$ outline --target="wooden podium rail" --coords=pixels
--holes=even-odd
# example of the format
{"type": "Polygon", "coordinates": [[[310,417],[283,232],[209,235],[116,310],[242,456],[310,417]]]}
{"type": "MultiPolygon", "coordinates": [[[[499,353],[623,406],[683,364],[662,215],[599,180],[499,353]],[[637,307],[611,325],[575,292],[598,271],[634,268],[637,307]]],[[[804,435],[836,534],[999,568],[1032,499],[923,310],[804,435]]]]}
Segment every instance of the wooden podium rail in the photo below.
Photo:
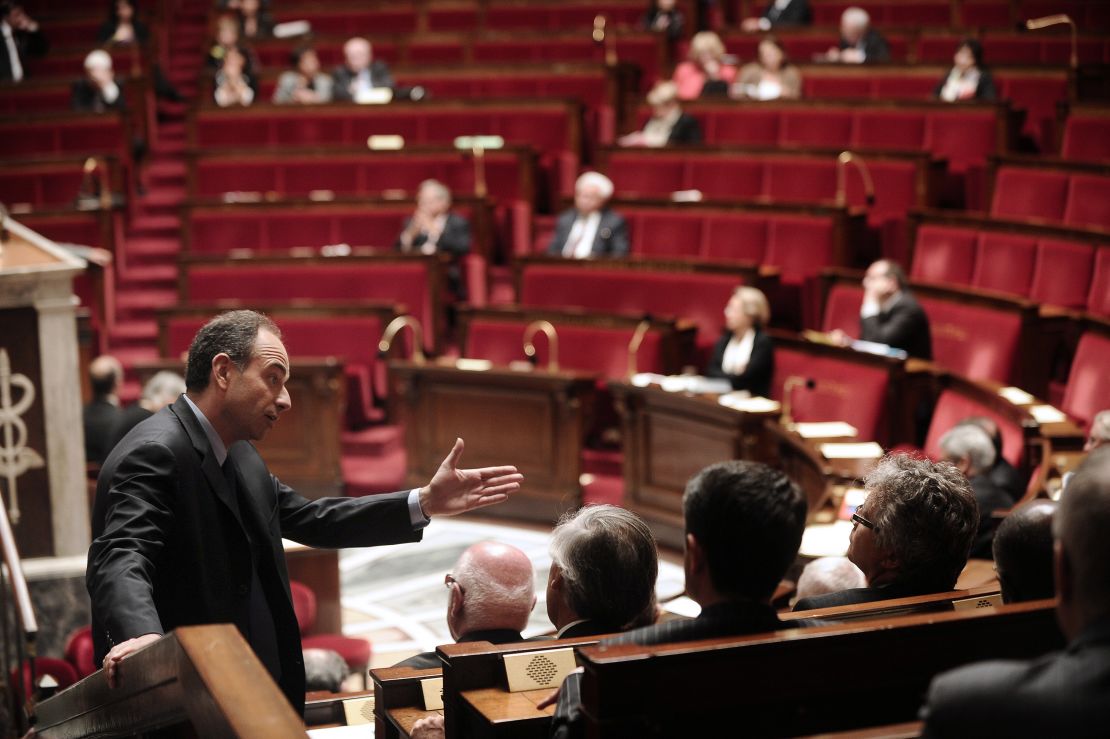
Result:
{"type": "Polygon", "coordinates": [[[35,732],[43,739],[127,736],[156,729],[164,730],[159,735],[189,737],[238,737],[244,739],[278,739],[307,736],[302,722],[237,630],[229,624],[182,627],[120,663],[118,686],[109,688],[105,673],[101,670],[39,705],[35,732]]]}

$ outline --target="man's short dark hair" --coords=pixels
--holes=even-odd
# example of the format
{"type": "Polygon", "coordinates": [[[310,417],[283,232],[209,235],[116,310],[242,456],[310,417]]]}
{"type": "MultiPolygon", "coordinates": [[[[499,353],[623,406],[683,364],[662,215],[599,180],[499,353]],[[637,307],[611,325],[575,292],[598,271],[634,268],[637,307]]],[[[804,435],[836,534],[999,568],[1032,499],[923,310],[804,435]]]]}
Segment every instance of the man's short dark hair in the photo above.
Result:
{"type": "Polygon", "coordinates": [[[744,461],[729,461],[711,465],[703,469],[688,482],[683,499],[686,532],[693,535],[706,554],[710,576],[716,590],[725,596],[763,600],[769,598],[796,557],[806,522],[807,506],[803,492],[784,474],[760,463],[744,461]]]}
{"type": "Polygon", "coordinates": [[[614,505],[594,505],[564,516],[552,534],[551,553],[553,561],[562,572],[569,604],[580,618],[594,620],[610,631],[620,631],[654,622],[654,595],[658,569],[658,557],[655,538],[646,523],[635,513],[614,505]]]}
{"type": "Polygon", "coordinates": [[[186,373],[186,388],[193,393],[205,390],[209,384],[213,359],[220,353],[226,353],[240,370],[244,370],[252,357],[256,338],[260,329],[266,329],[280,339],[280,330],[266,315],[250,310],[234,310],[218,315],[203,326],[196,334],[189,349],[186,373]]]}
{"type": "Polygon", "coordinates": [[[951,590],[964,567],[979,524],[978,506],[966,477],[950,463],[938,463],[904,454],[893,454],[885,457],[867,477],[865,485],[870,494],[861,507],[875,526],[876,543],[894,554],[901,565],[896,580],[924,593],[951,590]]]}
{"type": "Polygon", "coordinates": [[[1052,521],[1058,504],[1050,500],[1037,500],[1015,508],[1000,524],[993,541],[993,555],[1004,602],[1008,603],[1051,598],[1054,594],[1053,551],[1052,521]]]}

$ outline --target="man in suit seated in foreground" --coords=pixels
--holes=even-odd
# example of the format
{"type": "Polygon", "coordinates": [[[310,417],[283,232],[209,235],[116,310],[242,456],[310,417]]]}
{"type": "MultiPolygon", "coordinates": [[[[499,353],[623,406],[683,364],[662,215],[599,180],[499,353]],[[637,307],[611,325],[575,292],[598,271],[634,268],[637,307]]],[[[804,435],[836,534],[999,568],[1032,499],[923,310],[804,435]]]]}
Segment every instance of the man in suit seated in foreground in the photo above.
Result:
{"type": "Polygon", "coordinates": [[[978,507],[967,480],[953,465],[896,454],[884,458],[866,479],[865,486],[870,494],[853,515],[853,524],[847,556],[867,577],[868,586],[799,600],[793,610],[800,611],[951,591],[964,567],[979,524],[978,507]]]}
{"type": "Polygon", "coordinates": [[[574,206],[559,215],[554,234],[548,248],[548,255],[580,259],[592,257],[625,256],[629,253],[629,241],[627,225],[623,217],[606,206],[615,191],[611,180],[598,172],[585,172],[576,180],[574,206]]]}
{"type": "Polygon", "coordinates": [[[550,548],[552,559],[547,586],[546,602],[548,615],[557,630],[556,638],[568,638],[613,633],[649,624],[655,621],[655,587],[658,569],[658,558],[655,538],[646,523],[635,513],[614,505],[593,505],[564,516],[553,532],[550,548]]]}
{"type": "Polygon", "coordinates": [[[1110,449],[1092,453],[1081,466],[1060,501],[1053,525],[1057,621],[1069,643],[1065,650],[1031,661],[994,661],[965,666],[934,678],[923,713],[925,718],[924,737],[985,736],[1032,737],[1064,736],[1071,737],[1105,736],[1110,725],[1110,449]]]}
{"type": "MultiPolygon", "coordinates": [[[[450,634],[457,643],[480,641],[500,644],[524,641],[521,633],[537,600],[533,586],[533,569],[531,561],[523,551],[510,545],[489,541],[473,545],[464,551],[445,580],[449,593],[447,609],[447,622],[450,634]]],[[[441,667],[442,664],[435,651],[418,654],[394,665],[422,669],[441,667]]]]}
{"type": "MultiPolygon", "coordinates": [[[[730,461],[708,466],[688,481],[683,500],[685,531],[684,565],[687,594],[703,608],[697,618],[664,622],[634,630],[603,641],[603,645],[633,644],[650,645],[775,631],[782,626],[769,600],[797,553],[805,526],[807,506],[803,492],[782,473],[758,462],[730,461]]],[[[580,674],[572,674],[562,683],[552,727],[552,737],[582,737],[580,674]]]]}

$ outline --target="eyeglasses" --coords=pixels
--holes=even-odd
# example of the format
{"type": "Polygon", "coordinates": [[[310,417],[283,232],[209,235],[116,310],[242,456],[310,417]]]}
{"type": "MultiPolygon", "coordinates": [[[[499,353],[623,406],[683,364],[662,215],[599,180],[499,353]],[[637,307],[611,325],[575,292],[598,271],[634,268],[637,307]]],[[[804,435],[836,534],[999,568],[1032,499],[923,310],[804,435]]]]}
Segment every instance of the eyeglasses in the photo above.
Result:
{"type": "Polygon", "coordinates": [[[860,524],[873,531],[878,530],[875,524],[857,513],[853,513],[851,517],[852,524],[860,524]]]}

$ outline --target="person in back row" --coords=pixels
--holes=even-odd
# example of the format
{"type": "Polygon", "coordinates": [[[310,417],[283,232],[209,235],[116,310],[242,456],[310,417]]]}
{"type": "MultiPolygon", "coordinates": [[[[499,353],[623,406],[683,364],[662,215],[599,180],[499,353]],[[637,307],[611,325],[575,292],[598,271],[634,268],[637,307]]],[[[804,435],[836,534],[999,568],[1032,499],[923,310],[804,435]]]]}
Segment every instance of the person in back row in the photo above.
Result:
{"type": "Polygon", "coordinates": [[[995,452],[991,439],[980,427],[968,424],[959,424],[944,434],[938,443],[945,461],[953,465],[968,479],[979,510],[979,528],[969,556],[982,559],[990,559],[994,530],[992,515],[995,510],[1008,509],[1013,505],[1013,499],[992,481],[989,474],[995,460],[995,452]]]}
{"type": "Polygon", "coordinates": [[[1057,509],[1057,502],[1049,500],[1035,500],[1014,509],[999,525],[993,541],[993,554],[1003,602],[1010,603],[1052,598],[1054,593],[1054,584],[1052,567],[1053,555],[1052,523],[1057,509]]]}
{"type": "MultiPolygon", "coordinates": [[[[536,601],[532,563],[524,552],[513,546],[496,542],[481,542],[466,549],[445,579],[449,594],[447,609],[447,622],[450,635],[458,642],[487,641],[494,644],[518,642],[524,640],[520,632],[525,628],[536,601]]],[[[433,651],[418,654],[394,665],[422,669],[442,666],[438,656],[433,651]]]]}
{"type": "Polygon", "coordinates": [[[548,248],[548,255],[579,259],[593,257],[623,257],[629,253],[629,240],[627,224],[624,218],[606,205],[615,191],[612,181],[600,173],[590,171],[579,176],[575,185],[574,206],[560,214],[556,222],[556,227],[548,248]]]}
{"type": "MultiPolygon", "coordinates": [[[[883,259],[875,262],[867,269],[863,280],[864,296],[860,310],[860,338],[865,341],[873,342],[906,351],[909,356],[921,359],[932,359],[930,326],[927,315],[908,288],[908,281],[904,270],[895,262],[883,259]]],[[[841,330],[834,330],[831,335],[834,341],[846,346],[852,342],[841,330]]]]}
{"type": "Polygon", "coordinates": [[[160,371],[150,378],[143,386],[140,399],[123,410],[119,415],[112,429],[109,449],[111,449],[137,425],[162,409],[176,401],[179,396],[186,391],[185,380],[181,375],[170,371],[160,371]]]}
{"type": "Polygon", "coordinates": [[[961,420],[958,425],[970,424],[981,429],[990,437],[995,453],[995,461],[989,472],[989,477],[993,484],[1007,493],[1015,503],[1025,495],[1025,484],[1019,472],[1005,457],[1003,453],[1003,439],[999,425],[995,420],[986,416],[971,416],[961,420]]]}
{"type": "Polygon", "coordinates": [[[373,50],[369,41],[360,37],[355,37],[348,40],[343,46],[344,64],[333,71],[334,89],[333,94],[336,101],[371,102],[375,96],[374,90],[392,89],[394,84],[391,74],[385,62],[373,59],[373,50]]]}
{"type": "Polygon", "coordinates": [[[552,559],[547,586],[546,602],[548,615],[557,630],[556,639],[618,632],[652,623],[655,619],[655,586],[658,569],[658,558],[655,538],[646,523],[635,513],[614,505],[593,505],[564,516],[553,532],[550,548],[552,559]]]}
{"type": "Polygon", "coordinates": [[[734,390],[745,390],[754,396],[770,397],[770,389],[774,366],[774,348],[772,339],[765,330],[770,318],[769,304],[763,293],[755,288],[740,285],[734,292],[724,310],[725,326],[714,348],[705,373],[708,377],[728,379],[734,390]]]}
{"type": "Polygon", "coordinates": [[[871,27],[871,19],[866,11],[858,7],[848,7],[842,14],[840,24],[840,46],[831,48],[824,55],[825,61],[853,64],[883,64],[891,61],[890,49],[886,41],[878,31],[871,27]]]}
{"type": "Polygon", "coordinates": [[[939,675],[932,681],[923,715],[925,722],[922,736],[930,738],[980,736],[1085,738],[1106,736],[1110,720],[1110,448],[1094,451],[1082,464],[1061,499],[1053,522],[1055,589],[1057,597],[1056,617],[1068,644],[1065,650],[1030,661],[994,661],[966,666],[939,675]]]}
{"type": "Polygon", "coordinates": [[[652,114],[641,131],[635,131],[621,137],[618,141],[620,146],[660,147],[679,144],[694,144],[702,142],[702,134],[697,119],[682,111],[677,94],[677,86],[671,81],[663,81],[656,84],[646,97],[647,102],[652,108],[652,114]]]}
{"type": "Polygon", "coordinates": [[[864,482],[869,495],[852,516],[853,524],[847,556],[866,576],[869,587],[846,590],[817,597],[800,599],[792,610],[800,611],[951,591],[964,567],[979,524],[978,508],[968,482],[956,468],[946,463],[937,463],[903,454],[892,454],[882,459],[864,482]]]}
{"type": "MultiPolygon", "coordinates": [[[[685,533],[684,562],[687,594],[701,606],[701,613],[694,619],[676,620],[639,628],[602,641],[604,645],[632,644],[651,645],[775,631],[782,625],[769,601],[789,566],[794,562],[805,525],[807,510],[805,495],[783,473],[757,462],[729,461],[707,466],[688,482],[683,498],[685,533]]],[[[568,675],[559,692],[551,736],[561,738],[582,736],[584,728],[581,717],[581,674],[568,675]]],[[[790,626],[810,625],[796,622],[790,626]]]]}
{"type": "Polygon", "coordinates": [[[85,77],[73,84],[71,90],[71,108],[76,111],[98,113],[126,108],[125,97],[121,85],[115,76],[112,58],[109,53],[100,48],[89,53],[84,60],[85,77]]]}

